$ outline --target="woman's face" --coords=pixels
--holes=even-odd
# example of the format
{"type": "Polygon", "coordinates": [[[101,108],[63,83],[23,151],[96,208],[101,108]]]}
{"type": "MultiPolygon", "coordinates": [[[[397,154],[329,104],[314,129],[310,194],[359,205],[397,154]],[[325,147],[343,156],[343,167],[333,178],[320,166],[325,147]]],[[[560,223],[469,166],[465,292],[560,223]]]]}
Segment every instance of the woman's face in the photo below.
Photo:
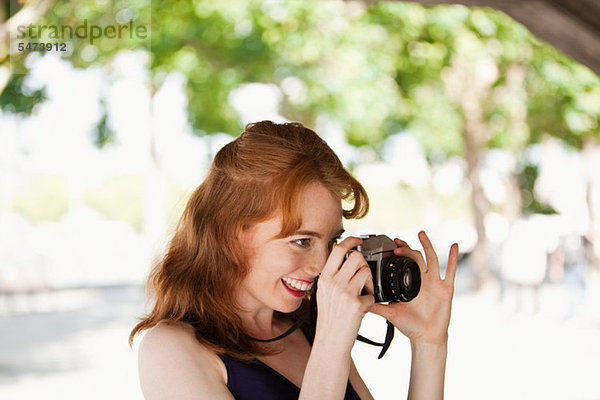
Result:
{"type": "Polygon", "coordinates": [[[285,313],[293,312],[300,306],[303,296],[312,288],[315,277],[320,273],[329,255],[333,242],[343,233],[341,201],[334,197],[321,183],[312,183],[306,187],[300,198],[302,224],[298,230],[290,236],[282,238],[275,238],[281,230],[282,222],[280,214],[252,226],[242,234],[242,238],[249,267],[249,272],[243,282],[239,300],[241,305],[248,309],[256,309],[267,308],[285,313]]]}

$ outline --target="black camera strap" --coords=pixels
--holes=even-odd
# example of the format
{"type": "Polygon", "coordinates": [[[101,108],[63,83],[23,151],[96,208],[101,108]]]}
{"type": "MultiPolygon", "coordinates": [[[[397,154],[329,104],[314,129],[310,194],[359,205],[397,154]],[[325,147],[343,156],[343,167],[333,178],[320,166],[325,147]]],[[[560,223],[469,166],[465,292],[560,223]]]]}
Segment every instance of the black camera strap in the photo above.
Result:
{"type": "Polygon", "coordinates": [[[357,337],[357,340],[375,346],[379,346],[383,348],[378,356],[378,359],[381,359],[387,351],[393,339],[394,335],[394,325],[390,322],[386,320],[387,326],[386,335],[383,343],[375,342],[367,338],[366,338],[359,334],[357,337]]]}
{"type": "MultiPolygon", "coordinates": [[[[249,339],[255,341],[264,343],[273,342],[284,338],[292,333],[297,329],[312,315],[311,308],[310,306],[298,319],[287,331],[278,336],[274,338],[268,339],[261,339],[255,338],[246,334],[243,335],[249,339]]],[[[312,303],[312,297],[311,300],[312,303]]]]}
{"type": "MultiPolygon", "coordinates": [[[[273,342],[284,338],[292,333],[308,320],[312,320],[313,324],[316,323],[316,314],[317,310],[316,303],[316,297],[318,276],[315,278],[313,291],[310,298],[309,305],[302,315],[298,319],[289,329],[277,337],[269,339],[259,339],[245,334],[246,337],[251,340],[264,343],[273,342]]],[[[356,340],[375,346],[383,347],[377,359],[381,359],[387,351],[394,337],[394,325],[386,320],[387,326],[386,335],[383,343],[373,341],[359,334],[356,340]]]]}

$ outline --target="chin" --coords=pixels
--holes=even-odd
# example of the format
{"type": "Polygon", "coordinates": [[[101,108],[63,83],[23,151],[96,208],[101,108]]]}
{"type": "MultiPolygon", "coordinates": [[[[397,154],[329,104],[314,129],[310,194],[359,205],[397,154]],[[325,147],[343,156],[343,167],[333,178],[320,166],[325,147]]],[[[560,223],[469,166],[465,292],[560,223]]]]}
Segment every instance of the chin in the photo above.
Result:
{"type": "Polygon", "coordinates": [[[280,304],[280,306],[274,309],[276,311],[281,313],[288,314],[294,312],[298,310],[302,304],[302,299],[304,298],[299,298],[298,300],[294,302],[295,304],[290,303],[292,302],[287,302],[284,304],[280,304]]]}

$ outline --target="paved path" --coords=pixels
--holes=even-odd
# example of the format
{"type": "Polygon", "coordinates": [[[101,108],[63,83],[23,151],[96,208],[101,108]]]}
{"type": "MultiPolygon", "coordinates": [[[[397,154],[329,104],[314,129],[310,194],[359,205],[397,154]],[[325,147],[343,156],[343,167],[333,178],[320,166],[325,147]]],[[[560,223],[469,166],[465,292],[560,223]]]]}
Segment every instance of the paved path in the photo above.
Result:
{"type": "MultiPolygon", "coordinates": [[[[596,306],[600,305],[600,284],[595,280],[589,286],[586,308],[572,320],[564,321],[566,293],[561,287],[548,285],[541,290],[541,311],[535,315],[529,312],[515,313],[509,302],[500,303],[494,290],[477,293],[457,294],[453,308],[446,386],[446,399],[541,399],[600,400],[600,314],[596,306]]],[[[137,377],[136,352],[138,339],[133,350],[127,346],[128,333],[144,309],[144,292],[142,287],[118,287],[114,288],[74,290],[56,293],[26,303],[29,309],[38,307],[38,312],[8,316],[0,304],[0,341],[0,400],[142,399],[137,377]]],[[[361,343],[354,346],[353,354],[360,371],[377,400],[406,398],[410,359],[409,343],[400,333],[384,359],[377,360],[378,349],[361,343]]],[[[376,338],[382,337],[386,326],[378,316],[367,316],[361,329],[362,334],[376,338]]]]}
{"type": "Polygon", "coordinates": [[[50,309],[44,312],[0,317],[0,399],[7,400],[54,399],[58,400],[77,399],[143,399],[138,386],[135,348],[130,350],[127,343],[129,333],[137,317],[144,312],[144,289],[140,287],[117,287],[113,288],[69,290],[46,295],[41,299],[34,299],[28,307],[33,307],[38,300],[50,309]]]}

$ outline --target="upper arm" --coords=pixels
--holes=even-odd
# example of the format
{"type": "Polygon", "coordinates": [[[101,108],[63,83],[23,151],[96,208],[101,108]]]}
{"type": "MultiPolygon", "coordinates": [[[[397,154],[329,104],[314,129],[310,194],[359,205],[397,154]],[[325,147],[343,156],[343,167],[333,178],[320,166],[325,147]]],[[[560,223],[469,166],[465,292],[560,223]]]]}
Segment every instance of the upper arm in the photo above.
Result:
{"type": "Polygon", "coordinates": [[[178,325],[160,324],[147,331],[140,344],[138,356],[138,364],[141,389],[146,400],[186,399],[234,399],[227,388],[222,365],[220,367],[218,357],[199,343],[190,330],[178,325]]]}
{"type": "Polygon", "coordinates": [[[368,389],[366,385],[360,376],[356,367],[353,360],[351,358],[351,363],[349,377],[350,382],[352,386],[359,396],[361,400],[372,400],[374,399],[368,389]]]}

